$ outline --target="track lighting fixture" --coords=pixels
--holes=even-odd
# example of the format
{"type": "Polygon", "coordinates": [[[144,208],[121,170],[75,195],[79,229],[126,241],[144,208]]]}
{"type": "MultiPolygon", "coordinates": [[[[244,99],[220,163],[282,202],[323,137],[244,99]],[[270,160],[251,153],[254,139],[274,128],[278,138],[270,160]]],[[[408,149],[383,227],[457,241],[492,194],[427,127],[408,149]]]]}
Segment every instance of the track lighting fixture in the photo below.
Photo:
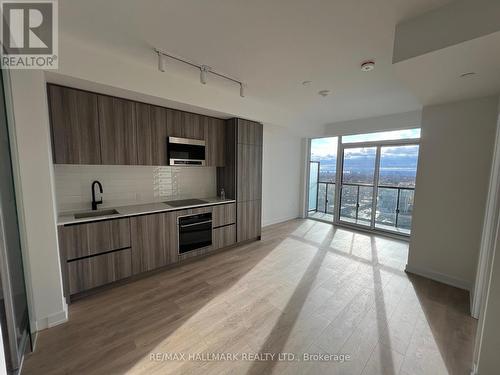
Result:
{"type": "Polygon", "coordinates": [[[162,72],[165,72],[166,68],[166,57],[162,54],[158,52],[158,70],[162,72]]]}
{"type": "Polygon", "coordinates": [[[158,70],[162,72],[166,70],[166,57],[181,62],[195,68],[199,69],[200,73],[200,81],[203,85],[207,83],[207,77],[208,73],[210,73],[221,78],[228,80],[239,85],[240,87],[240,96],[245,98],[245,93],[246,85],[242,82],[221,73],[217,72],[210,67],[206,65],[200,65],[182,58],[174,56],[155,48],[154,51],[158,56],[158,70]]]}
{"type": "Polygon", "coordinates": [[[206,84],[207,80],[207,72],[209,72],[211,71],[210,67],[209,67],[205,65],[201,65],[200,70],[200,81],[202,84],[206,84]]]}

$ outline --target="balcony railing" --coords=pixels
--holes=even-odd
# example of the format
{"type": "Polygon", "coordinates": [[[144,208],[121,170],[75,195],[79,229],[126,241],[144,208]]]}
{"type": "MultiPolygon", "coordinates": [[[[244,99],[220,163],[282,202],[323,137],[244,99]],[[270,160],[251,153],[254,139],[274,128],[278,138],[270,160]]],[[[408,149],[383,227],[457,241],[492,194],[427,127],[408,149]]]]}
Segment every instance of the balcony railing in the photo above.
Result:
{"type": "Polygon", "coordinates": [[[316,211],[333,215],[334,211],[335,191],[335,183],[329,182],[318,182],[316,202],[316,211]]]}
{"type": "MultiPolygon", "coordinates": [[[[379,185],[377,191],[377,195],[375,219],[375,227],[380,229],[393,230],[408,234],[411,228],[411,224],[413,208],[414,194],[415,189],[412,187],[406,187],[379,185]]],[[[343,221],[367,225],[371,225],[373,205],[373,185],[357,183],[343,183],[340,195],[340,220],[343,221]]],[[[335,191],[335,183],[331,182],[318,182],[316,190],[316,206],[310,211],[334,215],[335,191]]]]}

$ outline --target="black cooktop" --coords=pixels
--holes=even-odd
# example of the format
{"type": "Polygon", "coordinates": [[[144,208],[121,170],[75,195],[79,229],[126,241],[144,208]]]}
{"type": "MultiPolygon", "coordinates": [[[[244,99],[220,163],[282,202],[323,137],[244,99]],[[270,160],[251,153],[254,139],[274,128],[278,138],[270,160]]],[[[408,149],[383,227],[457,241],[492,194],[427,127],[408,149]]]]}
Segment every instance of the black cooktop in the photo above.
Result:
{"type": "Polygon", "coordinates": [[[182,200],[178,200],[168,201],[162,202],[170,206],[174,207],[178,207],[196,205],[205,204],[209,202],[203,200],[197,199],[186,199],[182,200]]]}

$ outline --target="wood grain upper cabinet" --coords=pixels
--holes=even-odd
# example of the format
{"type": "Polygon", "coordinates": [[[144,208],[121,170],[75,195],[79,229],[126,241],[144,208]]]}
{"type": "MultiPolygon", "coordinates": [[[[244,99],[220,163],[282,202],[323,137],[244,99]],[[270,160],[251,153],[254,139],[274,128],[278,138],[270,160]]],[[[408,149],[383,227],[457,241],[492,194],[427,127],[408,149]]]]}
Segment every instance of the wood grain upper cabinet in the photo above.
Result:
{"type": "Polygon", "coordinates": [[[196,139],[205,140],[205,127],[202,119],[203,115],[200,115],[182,111],[170,109],[166,109],[167,117],[167,135],[169,136],[187,138],[196,139]]]}
{"type": "Polygon", "coordinates": [[[226,154],[225,150],[226,146],[225,125],[225,121],[220,119],[203,116],[203,120],[205,131],[206,153],[206,165],[209,166],[224,167],[226,154]]]}
{"type": "Polygon", "coordinates": [[[140,103],[135,104],[137,136],[137,164],[142,165],[168,165],[166,143],[167,145],[167,112],[166,108],[140,103]]]}
{"type": "Polygon", "coordinates": [[[56,85],[48,85],[48,98],[52,132],[53,156],[54,163],[63,164],[101,164],[101,155],[100,151],[97,95],[89,92],[64,87],[56,85]]]}
{"type": "Polygon", "coordinates": [[[178,261],[177,240],[177,224],[174,216],[170,213],[161,213],[134,217],[131,218],[132,259],[132,268],[134,274],[149,271],[178,261]]]}
{"type": "Polygon", "coordinates": [[[99,125],[100,123],[100,140],[102,164],[107,165],[137,165],[137,149],[135,103],[128,100],[102,95],[98,95],[99,125]]]}
{"type": "Polygon", "coordinates": [[[263,139],[263,127],[261,123],[256,122],[242,119],[237,119],[238,128],[237,132],[238,134],[238,138],[237,143],[242,144],[262,145],[263,139]]]}
{"type": "Polygon", "coordinates": [[[263,150],[262,146],[243,144],[238,144],[237,157],[238,166],[237,167],[237,201],[260,200],[262,195],[262,154],[263,150]]]}

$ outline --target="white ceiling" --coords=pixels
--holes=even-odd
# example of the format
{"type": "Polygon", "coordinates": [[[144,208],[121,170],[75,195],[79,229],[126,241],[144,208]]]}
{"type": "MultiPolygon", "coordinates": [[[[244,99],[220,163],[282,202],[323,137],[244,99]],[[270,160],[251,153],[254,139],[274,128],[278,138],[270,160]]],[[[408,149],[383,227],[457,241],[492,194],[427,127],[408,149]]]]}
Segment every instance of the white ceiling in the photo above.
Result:
{"type": "MultiPolygon", "coordinates": [[[[92,43],[142,62],[151,60],[152,46],[199,63],[209,65],[221,72],[242,80],[248,85],[247,95],[292,113],[298,123],[315,125],[421,109],[422,103],[397,77],[392,61],[395,25],[399,22],[450,2],[451,0],[185,0],[154,1],[150,0],[65,0],[59,2],[60,32],[87,43],[92,43]],[[376,60],[376,70],[365,74],[359,70],[360,63],[368,58],[376,60]],[[332,94],[324,99],[316,93],[324,89],[332,90],[332,94]],[[313,83],[305,87],[300,83],[310,79],[313,83]]],[[[179,69],[179,74],[191,74],[193,80],[198,80],[197,72],[187,72],[172,64],[172,69],[179,69]]],[[[237,95],[237,88],[226,87],[237,95]]],[[[220,84],[211,79],[209,84],[220,84]]]]}

